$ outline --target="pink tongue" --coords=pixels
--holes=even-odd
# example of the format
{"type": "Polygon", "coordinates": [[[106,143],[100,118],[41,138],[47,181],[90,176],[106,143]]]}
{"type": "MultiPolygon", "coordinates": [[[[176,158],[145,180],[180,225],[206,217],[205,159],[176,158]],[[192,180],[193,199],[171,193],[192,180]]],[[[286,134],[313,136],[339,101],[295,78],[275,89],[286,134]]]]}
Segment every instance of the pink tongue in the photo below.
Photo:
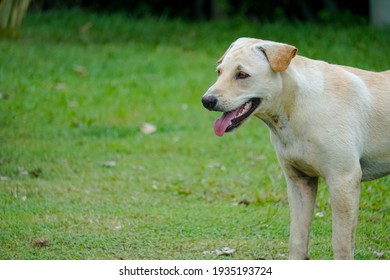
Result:
{"type": "Polygon", "coordinates": [[[223,113],[223,115],[214,122],[214,131],[217,136],[223,136],[227,128],[231,122],[231,120],[233,120],[238,113],[238,112],[241,108],[241,107],[233,111],[223,113]]]}

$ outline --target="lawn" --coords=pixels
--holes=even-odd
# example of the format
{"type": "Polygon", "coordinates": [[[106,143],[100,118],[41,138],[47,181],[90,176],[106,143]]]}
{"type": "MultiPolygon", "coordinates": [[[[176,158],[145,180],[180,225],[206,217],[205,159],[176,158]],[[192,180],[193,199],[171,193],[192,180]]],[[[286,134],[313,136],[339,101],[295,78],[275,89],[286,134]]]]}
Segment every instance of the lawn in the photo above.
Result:
{"type": "MultiPolygon", "coordinates": [[[[204,110],[199,99],[216,78],[215,67],[216,61],[233,40],[239,37],[248,36],[290,43],[298,47],[300,54],[313,58],[378,71],[390,69],[390,29],[375,29],[366,25],[332,26],[282,22],[278,23],[255,23],[237,19],[230,21],[192,23],[176,20],[146,18],[139,20],[120,15],[99,15],[76,11],[31,14],[26,18],[19,40],[0,40],[0,259],[286,259],[288,255],[289,216],[285,183],[270,142],[268,129],[261,121],[253,119],[235,132],[219,138],[213,134],[212,123],[220,115],[204,110]],[[218,256],[215,251],[225,247],[236,249],[232,255],[218,256]]],[[[362,191],[355,254],[357,259],[390,259],[389,216],[389,177],[362,184],[362,191]]],[[[326,185],[321,181],[311,236],[310,256],[314,259],[331,259],[331,212],[326,185]]]]}

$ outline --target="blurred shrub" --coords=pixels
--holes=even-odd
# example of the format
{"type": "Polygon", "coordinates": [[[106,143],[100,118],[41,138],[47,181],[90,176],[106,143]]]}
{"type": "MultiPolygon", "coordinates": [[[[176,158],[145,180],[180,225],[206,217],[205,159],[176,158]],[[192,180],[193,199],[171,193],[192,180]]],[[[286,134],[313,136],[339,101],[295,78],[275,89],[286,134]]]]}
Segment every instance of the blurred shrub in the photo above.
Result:
{"type": "Polygon", "coordinates": [[[324,0],[320,1],[300,0],[293,1],[287,0],[243,0],[239,1],[227,0],[194,0],[190,1],[174,0],[119,0],[113,1],[91,0],[33,0],[33,5],[34,9],[45,10],[71,8],[79,8],[102,12],[115,12],[119,11],[129,13],[134,16],[144,17],[147,16],[153,16],[171,18],[179,18],[193,20],[198,20],[222,18],[240,16],[251,19],[264,21],[285,20],[332,21],[337,21],[347,15],[349,21],[352,17],[348,15],[356,15],[367,18],[369,13],[367,0],[324,0]]]}
{"type": "Polygon", "coordinates": [[[27,10],[31,0],[0,0],[0,37],[8,36],[14,38],[18,37],[19,33],[19,29],[27,10]]]}

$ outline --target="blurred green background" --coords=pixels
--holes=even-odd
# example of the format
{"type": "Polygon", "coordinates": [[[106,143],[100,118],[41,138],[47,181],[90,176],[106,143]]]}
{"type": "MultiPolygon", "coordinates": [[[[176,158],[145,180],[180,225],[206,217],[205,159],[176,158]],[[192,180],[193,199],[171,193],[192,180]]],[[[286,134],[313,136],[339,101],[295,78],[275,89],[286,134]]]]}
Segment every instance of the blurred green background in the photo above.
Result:
{"type": "MultiPolygon", "coordinates": [[[[390,69],[390,29],[374,27],[370,22],[367,2],[365,12],[342,6],[340,1],[319,1],[312,7],[309,1],[297,1],[292,9],[286,1],[263,1],[264,15],[254,8],[255,1],[243,1],[239,4],[222,1],[167,2],[162,9],[158,1],[114,1],[108,3],[93,1],[32,1],[21,27],[4,34],[0,46],[0,259],[286,259],[288,255],[289,216],[285,183],[270,142],[267,126],[254,118],[234,133],[218,138],[213,134],[212,123],[220,114],[207,112],[199,102],[202,95],[215,80],[216,61],[231,43],[239,37],[248,36],[289,43],[298,47],[300,55],[375,71],[390,69]],[[221,14],[211,13],[209,8],[195,12],[195,2],[229,4],[220,8],[221,14]],[[219,256],[215,251],[226,247],[235,249],[233,254],[219,256]],[[336,4],[334,11],[327,2],[336,4]],[[311,17],[305,16],[306,7],[311,17]]],[[[356,245],[356,259],[389,259],[389,176],[383,179],[362,184],[362,189],[356,245]]],[[[315,259],[332,259],[331,240],[331,212],[326,185],[321,181],[311,236],[310,256],[315,259]]]]}

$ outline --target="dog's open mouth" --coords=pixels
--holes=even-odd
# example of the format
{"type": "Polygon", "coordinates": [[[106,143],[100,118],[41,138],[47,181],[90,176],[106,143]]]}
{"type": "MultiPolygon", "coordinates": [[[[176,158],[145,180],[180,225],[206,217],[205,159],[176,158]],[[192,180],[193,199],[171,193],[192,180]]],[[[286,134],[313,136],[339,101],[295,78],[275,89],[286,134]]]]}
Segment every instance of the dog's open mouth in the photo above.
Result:
{"type": "Polygon", "coordinates": [[[237,128],[247,119],[248,119],[255,110],[260,104],[261,102],[260,98],[252,98],[241,106],[234,110],[229,112],[224,112],[222,116],[215,121],[214,126],[214,131],[217,136],[223,136],[225,132],[229,132],[237,128]]]}

